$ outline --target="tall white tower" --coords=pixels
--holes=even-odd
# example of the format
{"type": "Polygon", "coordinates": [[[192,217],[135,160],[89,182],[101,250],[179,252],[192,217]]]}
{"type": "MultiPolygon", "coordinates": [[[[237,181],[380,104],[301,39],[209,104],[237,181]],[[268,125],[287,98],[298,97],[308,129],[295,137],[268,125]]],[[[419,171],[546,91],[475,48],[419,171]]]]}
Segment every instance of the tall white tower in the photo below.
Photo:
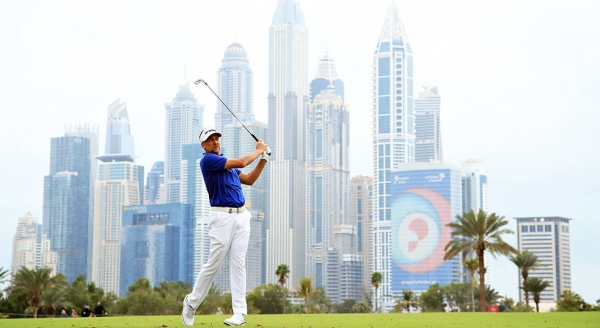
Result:
{"type": "MultiPolygon", "coordinates": [[[[304,147],[306,106],[308,97],[307,88],[307,54],[308,38],[303,15],[298,2],[294,0],[279,0],[273,18],[269,33],[270,37],[269,66],[269,92],[268,96],[269,118],[269,137],[268,142],[272,151],[272,158],[269,163],[270,175],[270,197],[269,210],[266,217],[267,224],[266,279],[267,283],[276,283],[276,277],[274,273],[279,264],[287,264],[290,269],[290,277],[305,276],[306,223],[305,198],[305,188],[306,176],[304,147]]],[[[288,287],[295,283],[291,278],[288,283],[288,287]]]]}
{"type": "Polygon", "coordinates": [[[427,87],[421,92],[419,92],[418,97],[415,101],[416,140],[415,143],[415,161],[420,162],[443,162],[443,156],[440,123],[440,109],[441,99],[437,87],[427,87]]]}
{"type": "Polygon", "coordinates": [[[174,99],[172,103],[165,104],[165,122],[166,126],[165,131],[165,161],[164,168],[165,190],[165,203],[179,202],[180,198],[181,171],[180,167],[182,156],[182,148],[184,144],[193,143],[198,143],[198,137],[203,125],[203,114],[204,106],[197,103],[197,102],[188,85],[181,85],[179,91],[174,99]]]}

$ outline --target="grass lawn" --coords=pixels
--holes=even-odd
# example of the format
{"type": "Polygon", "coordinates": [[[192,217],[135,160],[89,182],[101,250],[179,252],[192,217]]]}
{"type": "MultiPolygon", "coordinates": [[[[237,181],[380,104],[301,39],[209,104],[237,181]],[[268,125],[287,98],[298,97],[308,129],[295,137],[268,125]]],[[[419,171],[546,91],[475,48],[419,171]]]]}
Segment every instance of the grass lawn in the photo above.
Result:
{"type": "MultiPolygon", "coordinates": [[[[310,328],[323,327],[329,328],[338,327],[399,327],[422,328],[452,327],[461,328],[484,328],[488,327],[517,328],[596,328],[600,327],[600,312],[576,312],[566,313],[434,313],[412,314],[328,314],[306,315],[251,315],[246,317],[246,327],[262,327],[310,328]]],[[[125,317],[79,318],[0,319],[0,327],[23,327],[27,328],[50,327],[93,327],[97,328],[120,327],[183,327],[180,316],[129,316],[125,317]]],[[[229,316],[223,315],[196,315],[195,327],[225,327],[221,322],[229,316]]]]}

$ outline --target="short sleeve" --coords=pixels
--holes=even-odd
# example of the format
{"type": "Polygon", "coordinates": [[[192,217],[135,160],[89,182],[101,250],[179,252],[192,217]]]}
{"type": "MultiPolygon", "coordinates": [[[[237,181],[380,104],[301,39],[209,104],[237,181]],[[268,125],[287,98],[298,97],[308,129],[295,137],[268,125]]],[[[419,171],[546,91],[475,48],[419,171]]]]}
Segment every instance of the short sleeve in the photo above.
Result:
{"type": "Polygon", "coordinates": [[[207,172],[215,171],[219,171],[223,170],[227,161],[227,158],[214,154],[210,153],[205,155],[202,161],[202,164],[207,172]]]}

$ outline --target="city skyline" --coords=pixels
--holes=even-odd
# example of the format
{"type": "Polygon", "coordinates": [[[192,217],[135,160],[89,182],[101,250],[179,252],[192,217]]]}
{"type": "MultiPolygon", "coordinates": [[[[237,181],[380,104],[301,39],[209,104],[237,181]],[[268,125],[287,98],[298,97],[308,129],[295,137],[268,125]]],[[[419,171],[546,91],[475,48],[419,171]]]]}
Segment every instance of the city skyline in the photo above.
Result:
{"type": "MultiPolygon", "coordinates": [[[[419,53],[415,77],[417,86],[430,83],[438,86],[444,97],[442,119],[445,160],[452,163],[472,158],[485,161],[492,182],[490,210],[507,217],[554,214],[572,218],[573,248],[573,289],[589,300],[599,293],[584,287],[593,283],[592,277],[581,268],[589,256],[583,245],[594,242],[593,235],[600,223],[592,220],[597,204],[599,178],[593,169],[600,161],[597,154],[585,152],[599,136],[592,124],[596,113],[591,112],[593,85],[597,85],[598,68],[592,59],[600,54],[598,47],[588,43],[590,33],[597,28],[592,19],[600,9],[597,4],[576,1],[567,8],[555,2],[539,7],[534,3],[519,5],[510,1],[489,9],[477,6],[463,14],[442,2],[433,7],[406,1],[397,3],[415,51],[419,53]],[[576,49],[576,57],[566,51],[548,53],[547,46],[557,47],[557,35],[566,48],[576,49]],[[545,81],[540,78],[550,67],[556,76],[545,81]],[[559,18],[565,23],[559,28],[551,24],[559,18]],[[451,53],[456,47],[461,48],[461,58],[451,53]],[[512,25],[501,24],[510,14],[512,25]],[[519,71],[520,79],[508,78],[519,71]],[[532,25],[530,15],[534,10],[536,14],[532,25]],[[573,64],[554,66],[559,61],[573,64]]],[[[42,214],[40,177],[47,173],[48,139],[62,135],[63,124],[91,123],[100,124],[108,106],[116,97],[126,101],[131,120],[135,122],[136,152],[146,169],[161,158],[162,116],[162,104],[170,99],[185,75],[201,75],[214,88],[215,59],[219,59],[225,46],[237,40],[246,48],[255,72],[254,108],[259,119],[266,122],[266,51],[268,24],[275,4],[273,0],[250,23],[241,17],[248,3],[236,2],[240,14],[233,14],[216,3],[203,8],[222,20],[237,22],[237,37],[231,27],[218,37],[220,44],[198,50],[213,41],[206,29],[191,28],[144,25],[148,31],[126,29],[121,22],[136,5],[124,5],[114,18],[117,24],[101,34],[95,27],[103,13],[113,12],[108,4],[96,14],[81,4],[63,14],[40,3],[29,11],[16,2],[7,4],[8,13],[13,13],[22,23],[2,14],[5,38],[15,51],[0,54],[4,76],[0,78],[2,108],[20,108],[10,112],[2,133],[5,140],[18,136],[20,143],[2,143],[2,152],[13,156],[2,176],[9,186],[21,186],[3,194],[7,232],[11,234],[18,218],[28,211],[40,218],[42,214]],[[196,35],[198,45],[171,57],[150,51],[166,37],[183,30],[185,36],[196,35]],[[86,54],[107,42],[107,36],[132,52],[121,57],[86,54]],[[53,31],[52,46],[33,34],[39,23],[53,31]],[[114,32],[122,27],[125,35],[140,34],[141,44],[133,48],[114,32]],[[77,46],[71,54],[56,57],[40,47],[62,51],[72,43],[77,46]],[[34,117],[27,134],[10,126],[27,118],[34,117]],[[41,84],[31,89],[31,81],[40,80],[62,82],[41,84]],[[81,31],[65,33],[72,24],[81,25],[81,31]],[[18,26],[26,26],[17,34],[19,41],[9,34],[18,26]],[[44,11],[56,12],[51,21],[41,16],[44,11]],[[83,11],[80,18],[71,17],[75,10],[83,11]],[[245,31],[240,30],[244,21],[251,26],[245,31]],[[80,39],[86,35],[92,35],[90,43],[80,39]],[[114,80],[115,69],[123,75],[114,80]],[[164,84],[155,83],[156,77],[165,80],[164,84]],[[41,65],[50,61],[57,65],[41,65]]],[[[337,39],[340,30],[325,33],[326,10],[320,9],[315,1],[300,1],[310,32],[309,63],[326,51],[338,61],[338,71],[346,83],[346,98],[351,114],[350,170],[352,175],[372,175],[370,156],[371,138],[359,133],[370,121],[369,80],[372,52],[389,1],[375,2],[361,12],[368,24],[339,23],[367,49],[348,51],[350,46],[337,39]]],[[[193,89],[196,98],[214,113],[215,101],[204,89],[193,89]]],[[[516,283],[511,280],[492,284],[496,289],[511,296],[517,295],[516,283]]],[[[333,1],[327,8],[341,7],[350,12],[362,6],[333,1]]],[[[504,262],[508,276],[513,277],[516,269],[504,262]]],[[[0,258],[0,266],[10,267],[9,259],[0,258]]],[[[592,270],[600,270],[600,263],[591,259],[592,270]]],[[[160,9],[149,5],[151,17],[160,9]]],[[[166,16],[184,11],[175,7],[166,16]]],[[[313,76],[314,66],[309,65],[309,76],[313,76]]],[[[12,235],[2,236],[4,240],[12,240],[12,235]]],[[[516,246],[516,237],[508,241],[516,246]]]]}

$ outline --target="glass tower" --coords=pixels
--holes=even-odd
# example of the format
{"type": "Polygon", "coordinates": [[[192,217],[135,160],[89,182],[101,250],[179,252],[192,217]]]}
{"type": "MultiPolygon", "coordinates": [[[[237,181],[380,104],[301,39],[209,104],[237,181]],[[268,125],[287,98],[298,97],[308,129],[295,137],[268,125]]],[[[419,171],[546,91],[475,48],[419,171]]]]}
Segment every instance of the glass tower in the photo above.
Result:
{"type": "MultiPolygon", "coordinates": [[[[273,154],[269,163],[270,177],[270,187],[269,208],[266,221],[267,226],[266,275],[267,283],[277,283],[277,278],[273,273],[279,264],[286,263],[290,269],[290,277],[305,276],[306,238],[305,188],[306,176],[304,143],[305,139],[306,104],[308,100],[307,59],[308,37],[303,15],[299,3],[294,0],[278,0],[269,32],[269,90],[268,97],[269,119],[269,144],[273,154]]],[[[290,278],[287,287],[291,287],[293,282],[290,278]]]]}
{"type": "Polygon", "coordinates": [[[391,3],[377,45],[373,59],[374,72],[373,77],[373,134],[374,138],[373,157],[373,166],[374,170],[373,179],[373,222],[372,226],[374,235],[372,254],[373,266],[370,271],[379,271],[382,275],[382,281],[377,291],[381,300],[386,304],[394,303],[390,296],[395,292],[401,292],[392,290],[391,277],[390,251],[391,247],[391,209],[390,174],[391,170],[399,169],[402,163],[414,161],[415,124],[414,117],[413,82],[413,54],[406,32],[395,4],[391,3]]]}

